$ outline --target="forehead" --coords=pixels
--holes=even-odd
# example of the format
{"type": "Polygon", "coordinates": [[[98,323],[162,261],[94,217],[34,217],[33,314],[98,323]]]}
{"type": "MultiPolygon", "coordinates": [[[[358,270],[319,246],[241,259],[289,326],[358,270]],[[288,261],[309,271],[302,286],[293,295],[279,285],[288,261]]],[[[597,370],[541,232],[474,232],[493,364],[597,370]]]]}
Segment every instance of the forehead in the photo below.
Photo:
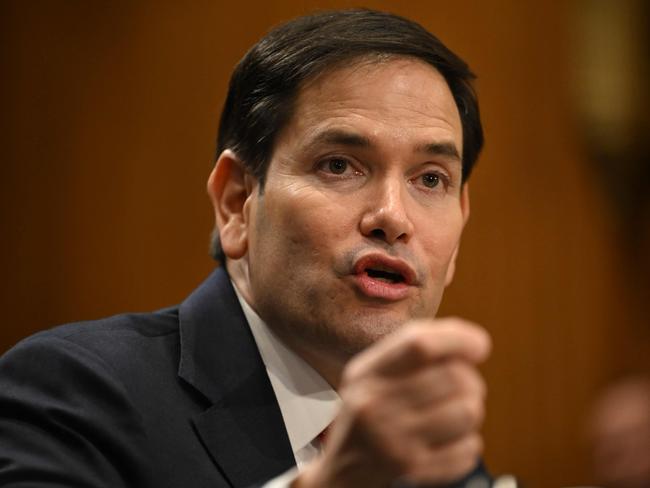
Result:
{"type": "Polygon", "coordinates": [[[363,132],[368,136],[414,137],[418,135],[447,140],[454,143],[460,153],[462,146],[462,130],[460,118],[452,93],[443,76],[432,66],[418,59],[402,57],[393,57],[381,59],[374,58],[358,60],[329,70],[310,80],[301,87],[295,102],[293,114],[285,131],[296,137],[307,136],[312,133],[338,126],[363,132]]]}

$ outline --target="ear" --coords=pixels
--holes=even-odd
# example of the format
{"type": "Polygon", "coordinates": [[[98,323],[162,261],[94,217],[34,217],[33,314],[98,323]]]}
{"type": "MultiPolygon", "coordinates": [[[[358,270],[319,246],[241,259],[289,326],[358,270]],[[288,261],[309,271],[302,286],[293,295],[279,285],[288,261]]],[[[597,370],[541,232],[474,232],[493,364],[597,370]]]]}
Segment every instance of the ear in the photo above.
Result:
{"type": "MultiPolygon", "coordinates": [[[[461,190],[460,201],[462,220],[461,236],[470,214],[470,205],[468,184],[464,183],[461,190]]],[[[445,281],[445,287],[449,286],[453,280],[456,267],[456,261],[460,244],[460,235],[459,238],[455,248],[454,248],[452,256],[448,266],[445,281]]]]}
{"type": "Polygon", "coordinates": [[[248,246],[249,218],[248,213],[249,205],[244,205],[253,191],[253,179],[244,166],[242,162],[232,150],[227,149],[222,152],[217,161],[213,170],[208,179],[207,190],[215,211],[216,225],[219,233],[221,246],[226,256],[231,259],[239,259],[246,254],[248,246]]]}

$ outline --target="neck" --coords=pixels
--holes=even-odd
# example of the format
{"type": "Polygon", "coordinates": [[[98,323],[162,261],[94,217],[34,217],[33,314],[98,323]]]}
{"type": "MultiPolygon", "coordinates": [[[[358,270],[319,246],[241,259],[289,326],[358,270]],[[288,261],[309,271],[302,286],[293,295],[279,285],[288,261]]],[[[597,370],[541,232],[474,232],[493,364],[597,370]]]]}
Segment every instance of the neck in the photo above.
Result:
{"type": "Polygon", "coordinates": [[[234,260],[228,259],[225,265],[231,279],[244,299],[253,309],[282,342],[305,361],[328,382],[333,389],[337,390],[340,383],[341,375],[345,360],[338,358],[334,358],[324,350],[319,350],[315,351],[311,344],[303,344],[299,341],[296,341],[295,337],[288,333],[281,327],[274,326],[273,321],[262,315],[256,306],[250,283],[247,264],[244,259],[234,260]]]}
{"type": "Polygon", "coordinates": [[[283,342],[297,354],[325,379],[334,390],[338,391],[340,384],[343,367],[342,361],[332,361],[331,357],[324,352],[316,351],[312,351],[311,348],[301,348],[299,345],[291,344],[282,338],[283,342]]]}

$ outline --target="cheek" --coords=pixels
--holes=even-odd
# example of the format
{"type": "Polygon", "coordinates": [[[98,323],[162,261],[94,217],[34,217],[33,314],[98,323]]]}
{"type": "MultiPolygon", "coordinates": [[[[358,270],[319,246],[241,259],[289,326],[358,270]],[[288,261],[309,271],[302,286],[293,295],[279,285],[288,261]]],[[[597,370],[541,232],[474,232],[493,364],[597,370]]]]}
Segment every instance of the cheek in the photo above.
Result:
{"type": "Polygon", "coordinates": [[[333,202],[320,193],[313,192],[294,192],[287,196],[267,200],[263,220],[260,225],[265,228],[265,233],[274,233],[273,238],[278,244],[287,246],[289,252],[294,256],[307,254],[312,258],[321,254],[333,254],[337,246],[350,232],[350,223],[346,213],[346,206],[337,202],[333,202]]]}
{"type": "Polygon", "coordinates": [[[422,238],[424,253],[428,260],[430,265],[434,270],[438,270],[442,267],[446,269],[460,240],[463,227],[462,214],[458,211],[436,217],[435,219],[427,218],[430,225],[420,226],[420,230],[419,234],[422,238]]]}

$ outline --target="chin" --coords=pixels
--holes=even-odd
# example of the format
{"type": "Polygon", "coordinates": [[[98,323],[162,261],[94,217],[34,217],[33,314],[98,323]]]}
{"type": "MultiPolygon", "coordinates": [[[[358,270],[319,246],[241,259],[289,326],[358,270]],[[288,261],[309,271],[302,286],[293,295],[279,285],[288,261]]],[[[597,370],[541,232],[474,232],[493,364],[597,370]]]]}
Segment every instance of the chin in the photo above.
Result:
{"type": "Polygon", "coordinates": [[[352,319],[349,314],[345,319],[338,324],[329,324],[324,327],[330,334],[330,344],[340,352],[350,357],[360,352],[379,340],[403,326],[403,325],[411,319],[401,316],[389,315],[385,313],[379,314],[378,313],[362,313],[352,314],[352,319]]]}

